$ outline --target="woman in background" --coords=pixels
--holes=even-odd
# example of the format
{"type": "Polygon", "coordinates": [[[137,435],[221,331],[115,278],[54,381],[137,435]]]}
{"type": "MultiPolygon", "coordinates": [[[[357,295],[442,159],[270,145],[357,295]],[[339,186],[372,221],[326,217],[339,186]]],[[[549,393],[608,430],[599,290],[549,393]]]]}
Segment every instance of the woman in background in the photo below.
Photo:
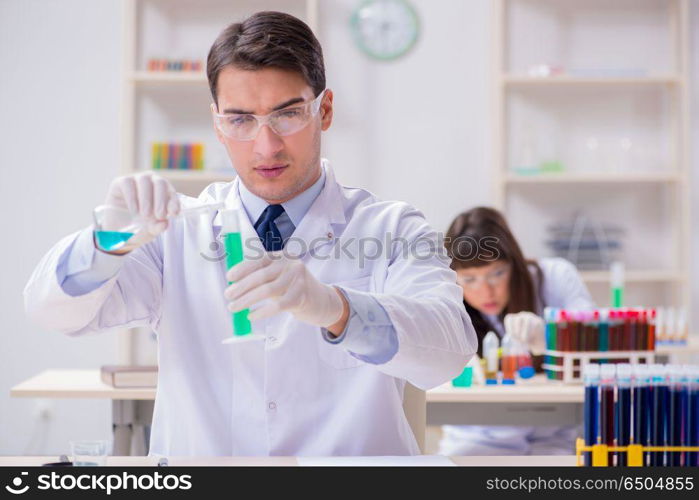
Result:
{"type": "MultiPolygon", "coordinates": [[[[477,207],[457,216],[447,231],[446,246],[464,296],[464,305],[469,313],[478,337],[478,355],[482,357],[482,341],[488,331],[494,331],[501,340],[505,333],[505,325],[517,324],[511,333],[527,346],[534,356],[535,366],[539,365],[545,348],[543,312],[544,307],[575,309],[589,309],[594,307],[590,294],[575,267],[563,258],[545,258],[535,261],[526,259],[502,215],[495,208],[477,207]]],[[[449,426],[442,427],[443,433],[439,453],[445,455],[483,455],[574,454],[574,442],[579,432],[578,426],[556,427],[466,426],[449,426]]]]}

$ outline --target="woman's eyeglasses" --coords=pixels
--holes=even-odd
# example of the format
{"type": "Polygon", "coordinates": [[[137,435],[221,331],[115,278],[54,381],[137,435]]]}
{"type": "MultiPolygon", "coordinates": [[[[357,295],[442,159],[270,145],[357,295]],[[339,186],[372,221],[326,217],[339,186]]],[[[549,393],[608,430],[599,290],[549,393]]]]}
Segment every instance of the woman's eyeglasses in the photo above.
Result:
{"type": "Polygon", "coordinates": [[[487,274],[479,276],[457,276],[457,283],[469,289],[475,290],[479,288],[482,284],[484,282],[491,286],[496,286],[504,282],[509,275],[510,270],[510,266],[506,265],[487,274]]]}

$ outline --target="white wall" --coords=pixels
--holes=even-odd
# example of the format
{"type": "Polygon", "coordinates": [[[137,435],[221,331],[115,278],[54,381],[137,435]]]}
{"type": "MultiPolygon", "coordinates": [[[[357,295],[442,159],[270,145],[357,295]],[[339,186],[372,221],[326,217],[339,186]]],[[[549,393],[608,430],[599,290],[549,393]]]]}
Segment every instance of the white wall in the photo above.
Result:
{"type": "Polygon", "coordinates": [[[692,175],[691,184],[691,227],[692,243],[690,251],[690,265],[691,269],[689,274],[691,281],[691,323],[694,327],[694,333],[699,335],[699,307],[696,307],[699,296],[699,263],[696,262],[696,258],[699,254],[699,0],[691,0],[691,43],[692,51],[690,64],[692,75],[692,103],[690,115],[692,126],[690,138],[691,148],[692,175]]]}
{"type": "Polygon", "coordinates": [[[103,199],[108,182],[118,171],[119,159],[120,25],[119,0],[64,0],[60,2],[35,0],[1,0],[0,5],[0,67],[4,68],[0,80],[0,206],[4,238],[0,250],[0,261],[4,263],[0,287],[1,318],[0,337],[0,454],[67,453],[69,440],[110,435],[110,405],[104,401],[59,400],[47,401],[53,415],[47,423],[35,418],[35,411],[41,401],[9,398],[9,387],[47,368],[90,368],[113,362],[116,342],[113,336],[73,339],[37,328],[24,318],[22,290],[34,266],[53,242],[90,223],[91,209],[103,199]]]}
{"type": "Polygon", "coordinates": [[[376,62],[365,57],[354,45],[349,28],[349,18],[357,3],[353,0],[336,0],[327,8],[328,2],[321,2],[320,38],[324,48],[329,86],[335,90],[336,123],[324,137],[325,151],[337,168],[340,179],[346,183],[364,186],[384,198],[406,200],[422,210],[437,229],[445,231],[453,216],[471,206],[488,203],[491,193],[489,164],[491,115],[490,0],[412,0],[421,21],[420,37],[412,52],[397,61],[376,62]]]}
{"type": "MultiPolygon", "coordinates": [[[[52,417],[46,426],[35,417],[36,401],[8,398],[10,386],[46,368],[92,368],[114,361],[115,337],[109,336],[75,339],[40,330],[26,321],[22,308],[22,289],[34,265],[52,243],[89,222],[90,211],[103,198],[109,179],[116,175],[119,162],[120,9],[118,0],[43,0],[0,0],[0,68],[11,68],[0,80],[0,144],[2,153],[0,195],[5,240],[0,250],[5,267],[0,284],[3,324],[0,335],[0,454],[66,452],[69,439],[109,435],[109,405],[102,401],[63,400],[50,402],[52,417]]],[[[321,4],[321,38],[325,52],[329,86],[335,90],[336,118],[332,128],[324,137],[324,151],[333,162],[343,183],[364,186],[385,198],[405,200],[423,210],[436,229],[445,230],[452,217],[470,206],[489,203],[491,188],[490,157],[491,100],[490,87],[490,0],[412,0],[422,20],[422,35],[414,51],[400,61],[385,63],[370,62],[355,48],[348,27],[350,13],[357,4],[356,0],[324,0],[321,4]]],[[[694,0],[694,26],[699,26],[699,0],[694,0]]],[[[694,255],[699,247],[699,232],[693,224],[694,255]]],[[[693,272],[694,294],[699,293],[697,267],[693,272]]],[[[699,107],[695,98],[692,116],[696,124],[699,107]]],[[[699,29],[694,30],[694,47],[699,49],[699,29]]],[[[699,129],[694,128],[693,143],[699,145],[699,129]]],[[[694,165],[698,167],[699,151],[695,145],[694,165]]],[[[699,174],[693,180],[694,192],[699,188],[699,174]]],[[[697,215],[699,197],[693,197],[694,211],[697,215]]],[[[699,60],[694,50],[695,76],[699,60]]]]}

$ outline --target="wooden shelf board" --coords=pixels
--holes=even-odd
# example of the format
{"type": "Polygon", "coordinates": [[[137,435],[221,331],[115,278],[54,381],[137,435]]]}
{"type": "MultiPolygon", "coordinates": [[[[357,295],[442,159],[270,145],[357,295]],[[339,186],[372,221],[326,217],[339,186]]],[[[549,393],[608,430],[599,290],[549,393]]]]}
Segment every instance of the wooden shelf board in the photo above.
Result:
{"type": "Polygon", "coordinates": [[[528,184],[551,183],[637,183],[641,182],[646,183],[672,183],[679,182],[684,177],[679,173],[674,171],[664,172],[656,172],[600,173],[573,173],[567,172],[543,174],[532,174],[528,175],[511,173],[505,174],[505,182],[509,184],[528,184]]]}
{"type": "Polygon", "coordinates": [[[684,81],[680,76],[672,75],[651,76],[643,77],[580,77],[568,76],[534,77],[505,74],[501,77],[504,84],[511,87],[522,86],[590,85],[598,86],[639,85],[678,85],[684,81]]]}
{"type": "Polygon", "coordinates": [[[230,181],[234,179],[236,175],[235,172],[223,171],[191,170],[163,169],[152,170],[154,173],[173,181],[180,181],[205,182],[230,181]]]}
{"type": "Polygon", "coordinates": [[[207,84],[207,78],[205,72],[186,72],[164,71],[136,71],[130,76],[131,81],[137,84],[150,84],[154,83],[161,84],[170,84],[168,83],[179,84],[188,83],[203,84],[207,84]]]}

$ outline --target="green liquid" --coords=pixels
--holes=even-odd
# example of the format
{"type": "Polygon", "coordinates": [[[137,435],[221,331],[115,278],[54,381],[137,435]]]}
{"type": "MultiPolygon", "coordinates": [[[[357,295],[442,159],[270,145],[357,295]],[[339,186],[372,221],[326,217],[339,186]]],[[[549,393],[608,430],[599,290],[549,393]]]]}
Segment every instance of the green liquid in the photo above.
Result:
{"type": "Polygon", "coordinates": [[[623,305],[623,287],[613,287],[611,290],[612,294],[610,295],[612,295],[611,300],[612,298],[612,307],[622,307],[623,305]]]}
{"type": "Polygon", "coordinates": [[[123,246],[133,235],[134,233],[127,232],[105,231],[95,231],[95,237],[100,248],[107,251],[111,251],[116,250],[123,246]]]}
{"type": "MultiPolygon", "coordinates": [[[[229,233],[224,235],[224,244],[226,252],[226,263],[228,269],[243,261],[243,254],[242,239],[240,233],[229,233]]],[[[248,317],[249,309],[246,309],[232,314],[233,332],[235,336],[241,336],[251,334],[251,325],[248,317]]]]}

